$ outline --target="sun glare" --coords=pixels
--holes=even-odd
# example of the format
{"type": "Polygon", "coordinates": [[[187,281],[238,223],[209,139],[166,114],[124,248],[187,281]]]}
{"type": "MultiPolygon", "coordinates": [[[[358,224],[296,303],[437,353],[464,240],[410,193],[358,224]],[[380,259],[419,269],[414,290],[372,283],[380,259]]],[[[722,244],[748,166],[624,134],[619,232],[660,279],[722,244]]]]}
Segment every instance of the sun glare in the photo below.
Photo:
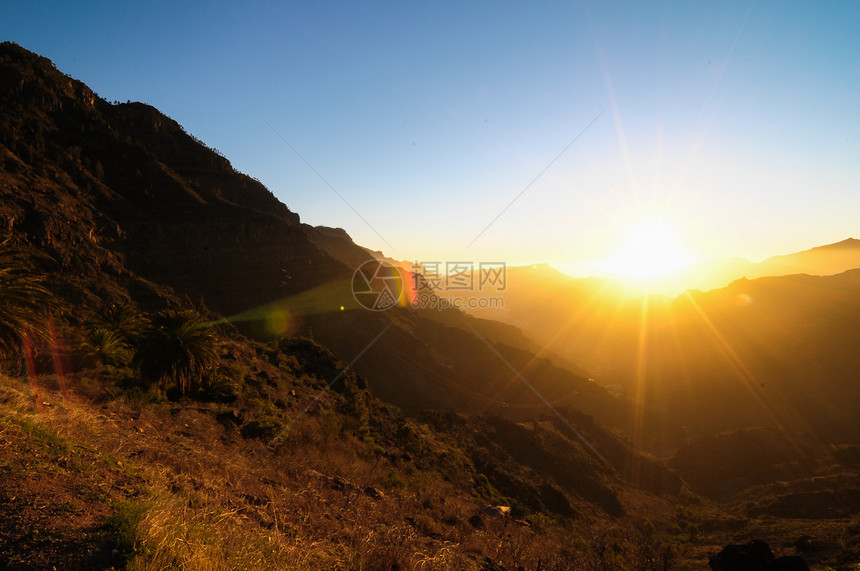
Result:
{"type": "Polygon", "coordinates": [[[661,281],[671,278],[674,273],[690,261],[690,257],[683,247],[677,234],[670,224],[658,219],[646,219],[629,227],[620,246],[618,255],[607,263],[607,268],[610,272],[630,281],[647,283],[661,281]]]}

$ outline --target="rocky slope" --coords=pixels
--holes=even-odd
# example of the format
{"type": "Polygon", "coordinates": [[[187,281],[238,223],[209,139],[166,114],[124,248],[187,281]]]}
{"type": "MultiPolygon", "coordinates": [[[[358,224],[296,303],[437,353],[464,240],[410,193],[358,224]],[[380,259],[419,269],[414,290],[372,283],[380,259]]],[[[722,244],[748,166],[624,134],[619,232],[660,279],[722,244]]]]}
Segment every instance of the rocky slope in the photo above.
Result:
{"type": "MultiPolygon", "coordinates": [[[[0,190],[2,227],[13,241],[39,248],[49,257],[54,268],[68,269],[86,275],[136,278],[167,285],[190,296],[202,296],[211,307],[227,315],[349,274],[348,268],[329,257],[309,241],[297,217],[258,182],[233,170],[228,161],[187,134],[179,124],[144,103],[109,104],[81,83],[60,73],[49,61],[10,43],[0,45],[0,152],[3,174],[0,190]]],[[[92,279],[77,286],[81,296],[93,290],[92,279]]]]}

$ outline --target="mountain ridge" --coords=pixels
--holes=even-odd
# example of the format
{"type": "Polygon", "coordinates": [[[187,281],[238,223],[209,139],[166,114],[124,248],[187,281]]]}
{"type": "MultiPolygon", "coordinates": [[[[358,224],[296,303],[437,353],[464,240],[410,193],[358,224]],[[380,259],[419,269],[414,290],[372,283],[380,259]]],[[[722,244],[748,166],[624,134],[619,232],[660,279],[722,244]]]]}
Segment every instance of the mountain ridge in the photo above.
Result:
{"type": "Polygon", "coordinates": [[[860,240],[849,238],[838,242],[814,247],[796,252],[772,256],[760,262],[752,262],[744,258],[719,258],[697,262],[678,270],[678,281],[691,289],[707,290],[718,289],[738,279],[753,279],[761,277],[797,274],[832,275],[860,267],[860,240]]]}
{"type": "Polygon", "coordinates": [[[318,284],[334,274],[345,276],[349,270],[311,244],[299,227],[299,219],[257,181],[236,173],[224,158],[199,143],[175,122],[144,103],[108,104],[82,84],[58,72],[49,61],[6,42],[0,48],[3,68],[0,142],[5,160],[3,215],[8,232],[20,230],[33,242],[53,251],[56,244],[66,244],[78,254],[57,251],[51,257],[76,256],[97,265],[104,263],[119,273],[118,260],[136,277],[166,284],[195,295],[204,293],[214,307],[228,314],[241,309],[234,301],[243,284],[244,279],[254,279],[258,295],[247,304],[260,303],[318,284]],[[288,273],[304,276],[306,283],[286,283],[280,271],[269,270],[271,258],[283,260],[288,273]],[[189,282],[187,276],[208,271],[217,255],[219,275],[189,282]],[[289,270],[312,262],[319,267],[319,276],[289,270]],[[183,224],[192,212],[196,212],[196,228],[183,224]],[[239,212],[244,212],[245,226],[235,227],[239,212]],[[25,200],[26,188],[40,188],[25,200]],[[208,287],[211,281],[221,287],[208,287]]]}

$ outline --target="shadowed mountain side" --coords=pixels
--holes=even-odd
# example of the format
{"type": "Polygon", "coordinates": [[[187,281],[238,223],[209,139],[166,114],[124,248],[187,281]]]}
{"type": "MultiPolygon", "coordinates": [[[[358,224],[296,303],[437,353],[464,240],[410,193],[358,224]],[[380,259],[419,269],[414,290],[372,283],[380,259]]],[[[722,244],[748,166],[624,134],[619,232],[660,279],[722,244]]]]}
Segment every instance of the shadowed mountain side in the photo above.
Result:
{"type": "Polygon", "coordinates": [[[555,407],[572,407],[592,415],[602,424],[629,435],[642,431],[648,433],[648,442],[637,442],[650,450],[663,450],[675,448],[684,436],[679,426],[653,410],[645,409],[626,399],[613,396],[600,386],[526,350],[511,347],[469,331],[440,323],[432,312],[398,309],[379,313],[359,311],[310,315],[307,319],[314,338],[346,358],[362,354],[354,367],[368,382],[376,395],[407,410],[415,411],[427,407],[464,412],[490,412],[515,419],[524,419],[551,413],[547,403],[555,407]]]}
{"type": "Polygon", "coordinates": [[[408,269],[408,265],[384,256],[382,252],[374,251],[356,244],[344,229],[338,228],[333,228],[322,226],[311,226],[303,223],[303,228],[311,241],[333,258],[345,264],[353,270],[369,260],[377,259],[386,261],[395,266],[408,269]]]}
{"type": "Polygon", "coordinates": [[[448,326],[455,327],[478,334],[494,343],[531,352],[537,356],[545,358],[580,377],[589,377],[589,372],[564,359],[557,354],[548,350],[528,336],[519,328],[496,320],[476,318],[461,310],[452,308],[448,308],[437,311],[428,311],[421,314],[426,318],[448,326]]]}
{"type": "Polygon", "coordinates": [[[670,463],[682,475],[695,492],[720,499],[726,499],[740,491],[749,487],[775,481],[787,481],[811,477],[827,473],[834,462],[834,451],[806,434],[758,428],[750,428],[707,437],[679,449],[670,463]]]}
{"type": "Polygon", "coordinates": [[[454,442],[465,443],[474,463],[482,468],[489,481],[525,505],[535,505],[541,502],[562,515],[574,515],[560,490],[587,499],[608,513],[617,516],[624,512],[617,494],[619,488],[617,478],[659,495],[668,494],[675,495],[680,492],[681,480],[676,474],[651,459],[636,452],[602,429],[590,418],[574,411],[562,410],[563,415],[583,431],[575,436],[558,418],[546,417],[528,422],[517,423],[505,418],[489,415],[471,417],[452,413],[426,412],[417,417],[454,442]],[[552,483],[538,488],[530,483],[529,473],[545,474],[552,483]],[[588,446],[582,446],[581,435],[589,442],[588,446]],[[503,465],[499,459],[508,460],[503,465]]]}
{"type": "Polygon", "coordinates": [[[854,412],[860,399],[860,389],[856,382],[856,372],[860,366],[860,334],[856,326],[860,317],[860,269],[833,276],[812,276],[800,275],[741,280],[722,290],[679,297],[663,315],[655,316],[652,331],[655,341],[650,352],[649,380],[660,378],[657,396],[679,409],[696,400],[683,392],[701,390],[713,398],[710,408],[702,404],[696,412],[706,421],[724,429],[745,425],[771,425],[810,430],[818,436],[835,442],[856,441],[860,435],[854,412]],[[724,402],[731,412],[720,418],[713,411],[724,402]]]}
{"type": "MultiPolygon", "coordinates": [[[[36,244],[59,266],[84,265],[96,274],[136,276],[167,285],[193,297],[202,295],[211,307],[228,314],[349,274],[349,269],[309,242],[296,216],[257,181],[233,170],[228,161],[186,133],[178,124],[148,105],[137,103],[110,105],[82,84],[57,71],[49,61],[6,42],[0,48],[0,157],[4,174],[0,188],[2,225],[18,242],[36,244]]],[[[86,296],[93,283],[69,284],[86,296]]]]}

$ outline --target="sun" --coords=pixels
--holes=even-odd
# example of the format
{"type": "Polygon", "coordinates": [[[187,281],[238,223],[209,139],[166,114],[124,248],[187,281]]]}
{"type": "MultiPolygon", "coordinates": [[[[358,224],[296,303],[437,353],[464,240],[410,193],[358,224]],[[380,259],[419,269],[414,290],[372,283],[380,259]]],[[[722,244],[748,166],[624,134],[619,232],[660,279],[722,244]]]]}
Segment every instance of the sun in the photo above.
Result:
{"type": "Polygon", "coordinates": [[[661,219],[652,218],[642,220],[628,227],[622,241],[617,255],[607,263],[607,269],[612,273],[638,284],[664,281],[671,278],[677,271],[690,262],[690,257],[672,225],[661,219]]]}

